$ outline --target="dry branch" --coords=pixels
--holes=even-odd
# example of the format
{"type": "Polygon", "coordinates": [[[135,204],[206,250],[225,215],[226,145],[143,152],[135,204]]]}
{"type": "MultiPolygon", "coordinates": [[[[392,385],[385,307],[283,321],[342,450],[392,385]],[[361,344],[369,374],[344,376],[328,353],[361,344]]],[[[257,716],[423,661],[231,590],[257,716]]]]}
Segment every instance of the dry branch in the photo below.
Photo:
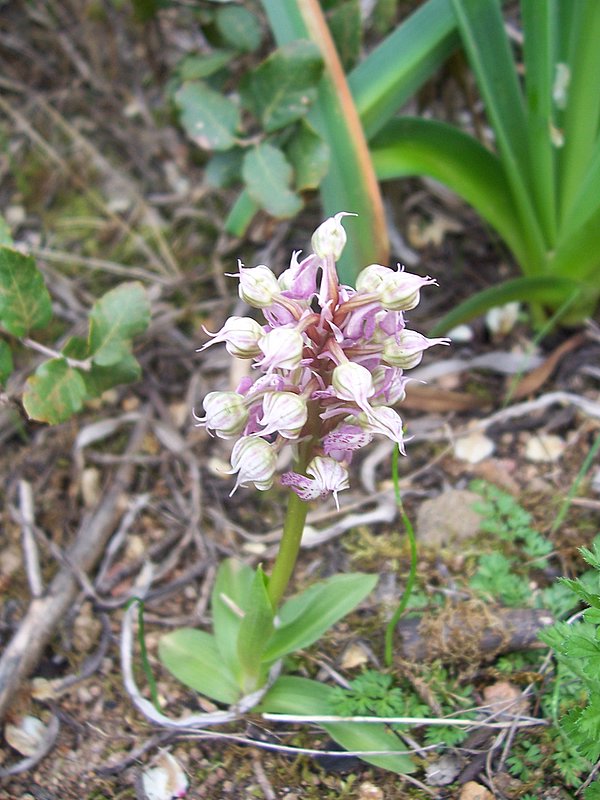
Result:
{"type": "MultiPolygon", "coordinates": [[[[116,472],[96,510],[84,518],[73,544],[67,552],[65,558],[66,564],[58,572],[43,595],[32,599],[29,608],[16,633],[7,646],[0,660],[0,719],[4,716],[20,684],[35,668],[56,627],[72,605],[80,588],[78,575],[88,573],[99,560],[112,533],[119,514],[119,500],[131,482],[135,468],[133,464],[125,463],[116,472]]],[[[147,425],[142,414],[132,433],[127,448],[128,453],[134,453],[141,444],[147,425]]]]}

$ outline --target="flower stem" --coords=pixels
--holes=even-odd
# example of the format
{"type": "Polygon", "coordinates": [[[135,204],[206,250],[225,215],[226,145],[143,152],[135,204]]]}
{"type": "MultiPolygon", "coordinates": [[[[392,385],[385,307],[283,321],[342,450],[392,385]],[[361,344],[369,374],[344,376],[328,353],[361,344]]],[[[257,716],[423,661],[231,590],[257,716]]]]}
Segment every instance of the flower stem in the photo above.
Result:
{"type": "Polygon", "coordinates": [[[392,617],[386,627],[385,636],[385,666],[391,666],[393,658],[392,650],[395,628],[402,614],[406,608],[416,580],[417,562],[417,550],[416,539],[413,527],[403,505],[399,486],[398,465],[399,448],[397,447],[393,451],[392,464],[392,474],[396,500],[404,523],[409,541],[411,558],[409,574],[401,600],[392,617]]]}
{"type": "Polygon", "coordinates": [[[294,492],[290,492],[282,537],[279,549],[268,584],[268,593],[273,609],[276,609],[287,587],[295,565],[299,551],[305,521],[308,509],[308,504],[300,499],[294,492]]]}

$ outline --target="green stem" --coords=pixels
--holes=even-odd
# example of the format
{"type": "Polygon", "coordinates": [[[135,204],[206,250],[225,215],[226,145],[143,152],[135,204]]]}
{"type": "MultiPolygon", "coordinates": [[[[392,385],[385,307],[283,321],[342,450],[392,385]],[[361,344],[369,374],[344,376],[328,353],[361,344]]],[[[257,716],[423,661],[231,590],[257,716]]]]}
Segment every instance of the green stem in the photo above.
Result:
{"type": "Polygon", "coordinates": [[[399,448],[397,447],[393,450],[392,465],[392,475],[396,499],[406,530],[409,541],[411,558],[409,574],[401,600],[386,628],[385,635],[385,662],[388,667],[392,666],[393,657],[392,650],[395,628],[402,614],[406,608],[416,581],[417,563],[417,552],[416,539],[413,527],[403,505],[399,486],[398,467],[399,448]]]}
{"type": "Polygon", "coordinates": [[[287,587],[295,565],[300,548],[301,540],[308,508],[308,504],[300,499],[292,490],[289,495],[286,517],[280,546],[268,584],[268,593],[273,609],[276,609],[287,587]]]}

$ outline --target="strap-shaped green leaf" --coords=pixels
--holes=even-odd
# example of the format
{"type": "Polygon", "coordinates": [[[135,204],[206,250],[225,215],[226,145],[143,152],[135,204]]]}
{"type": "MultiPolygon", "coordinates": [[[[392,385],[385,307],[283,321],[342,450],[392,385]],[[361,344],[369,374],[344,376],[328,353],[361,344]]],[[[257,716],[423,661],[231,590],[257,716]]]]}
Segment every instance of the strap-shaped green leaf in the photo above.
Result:
{"type": "Polygon", "coordinates": [[[222,658],[230,670],[238,678],[240,673],[239,662],[237,652],[237,641],[243,614],[248,606],[253,577],[253,571],[250,567],[235,559],[227,559],[219,566],[211,598],[211,605],[213,621],[213,628],[217,645],[222,658]]]}
{"type": "Polygon", "coordinates": [[[261,675],[264,671],[262,655],[273,631],[274,614],[266,586],[266,577],[260,566],[255,571],[249,595],[249,601],[239,628],[237,643],[237,655],[241,666],[243,690],[248,693],[259,687],[261,675]]]}
{"type": "Polygon", "coordinates": [[[515,208],[512,194],[500,160],[471,137],[448,124],[419,118],[405,117],[389,123],[371,142],[373,162],[379,179],[385,180],[414,175],[427,175],[442,182],[472,205],[499,233],[526,269],[531,252],[535,252],[536,243],[530,239],[528,229],[523,227],[515,208]]]}
{"type": "Polygon", "coordinates": [[[456,26],[456,20],[451,0],[427,0],[380,44],[368,54],[348,76],[348,82],[366,134],[369,139],[379,131],[417,90],[436,73],[453,51],[459,47],[460,40],[456,26]]]}
{"type": "Polygon", "coordinates": [[[234,703],[240,696],[239,688],[219,652],[214,637],[203,631],[187,628],[182,628],[167,634],[160,639],[158,652],[161,662],[181,682],[198,692],[216,701],[228,704],[234,703]]]}
{"type": "MultiPolygon", "coordinates": [[[[304,678],[292,676],[281,676],[263,699],[258,709],[262,712],[315,715],[326,715],[334,713],[330,701],[332,687],[304,678]]],[[[336,742],[349,751],[406,751],[405,743],[383,724],[342,722],[320,724],[336,742]]],[[[416,767],[410,757],[404,754],[361,756],[362,760],[401,775],[414,772],[416,767]]]]}
{"type": "Polygon", "coordinates": [[[28,378],[23,395],[23,405],[30,418],[52,424],[57,424],[66,420],[81,409],[86,395],[86,389],[84,381],[79,371],[69,366],[63,358],[48,361],[39,366],[33,375],[28,378]]]}
{"type": "Polygon", "coordinates": [[[372,591],[377,581],[377,576],[358,573],[333,576],[312,586],[285,602],[279,612],[279,626],[275,631],[263,656],[265,661],[274,661],[285,655],[306,647],[318,640],[329,628],[351,611],[372,591]]]}
{"type": "Polygon", "coordinates": [[[293,171],[291,166],[280,149],[269,143],[264,142],[246,152],[243,163],[242,174],[250,196],[271,215],[277,218],[287,218],[295,216],[302,207],[302,201],[290,188],[293,171]]]}
{"type": "Polygon", "coordinates": [[[7,342],[0,339],[0,385],[4,385],[13,370],[13,362],[11,350],[7,342]]]}
{"type": "Polygon", "coordinates": [[[237,134],[240,124],[240,115],[239,110],[233,102],[200,81],[191,81],[184,84],[175,94],[175,101],[180,111],[181,122],[189,138],[202,148],[209,150],[227,150],[235,145],[237,134]]]}
{"type": "Polygon", "coordinates": [[[43,327],[50,321],[52,315],[51,300],[42,275],[38,269],[33,258],[10,247],[0,246],[0,325],[13,336],[22,337],[32,329],[43,327]]]}
{"type": "Polygon", "coordinates": [[[102,366],[108,366],[119,363],[131,353],[131,338],[147,329],[150,318],[150,307],[147,294],[140,282],[126,282],[108,292],[95,302],[90,313],[89,343],[88,350],[95,364],[102,366]]]}

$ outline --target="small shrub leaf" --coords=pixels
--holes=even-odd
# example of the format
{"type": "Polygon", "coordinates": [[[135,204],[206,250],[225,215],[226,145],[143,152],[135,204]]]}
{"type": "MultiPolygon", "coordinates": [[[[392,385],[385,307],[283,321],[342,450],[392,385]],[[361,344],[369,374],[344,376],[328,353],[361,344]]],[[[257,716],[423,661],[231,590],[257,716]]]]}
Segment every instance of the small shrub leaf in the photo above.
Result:
{"type": "Polygon", "coordinates": [[[43,327],[50,321],[52,315],[51,300],[41,273],[38,269],[33,258],[9,247],[0,246],[0,325],[13,336],[20,337],[26,335],[31,329],[43,327]]]}
{"type": "Polygon", "coordinates": [[[287,148],[286,154],[294,169],[295,177],[295,187],[297,191],[303,191],[317,189],[329,168],[330,150],[326,141],[306,121],[302,120],[298,131],[291,141],[287,148]]]}
{"type": "Polygon", "coordinates": [[[251,52],[259,48],[262,38],[261,27],[256,17],[252,12],[240,5],[231,4],[217,10],[215,21],[219,32],[227,44],[242,52],[251,52]]]}
{"type": "Polygon", "coordinates": [[[140,282],[127,282],[108,292],[94,304],[90,313],[90,323],[88,349],[94,363],[99,366],[109,366],[117,364],[130,356],[132,337],[142,332],[147,328],[150,318],[150,307],[146,292],[140,282]]]}
{"type": "Polygon", "coordinates": [[[236,136],[240,123],[240,117],[239,110],[233,102],[200,81],[191,81],[184,84],[175,94],[175,100],[180,112],[180,121],[188,137],[200,147],[207,150],[226,150],[234,146],[236,142],[236,136]]]}
{"type": "Polygon", "coordinates": [[[58,424],[68,419],[81,409],[86,395],[86,388],[85,383],[79,371],[73,368],[64,359],[60,358],[48,361],[42,364],[33,375],[28,378],[23,395],[23,405],[30,418],[51,424],[58,424]]]}
{"type": "Polygon", "coordinates": [[[268,143],[263,143],[253,148],[244,156],[242,172],[249,194],[264,209],[275,218],[289,218],[295,216],[300,210],[302,206],[302,200],[289,188],[292,178],[292,168],[281,150],[268,143]]]}

